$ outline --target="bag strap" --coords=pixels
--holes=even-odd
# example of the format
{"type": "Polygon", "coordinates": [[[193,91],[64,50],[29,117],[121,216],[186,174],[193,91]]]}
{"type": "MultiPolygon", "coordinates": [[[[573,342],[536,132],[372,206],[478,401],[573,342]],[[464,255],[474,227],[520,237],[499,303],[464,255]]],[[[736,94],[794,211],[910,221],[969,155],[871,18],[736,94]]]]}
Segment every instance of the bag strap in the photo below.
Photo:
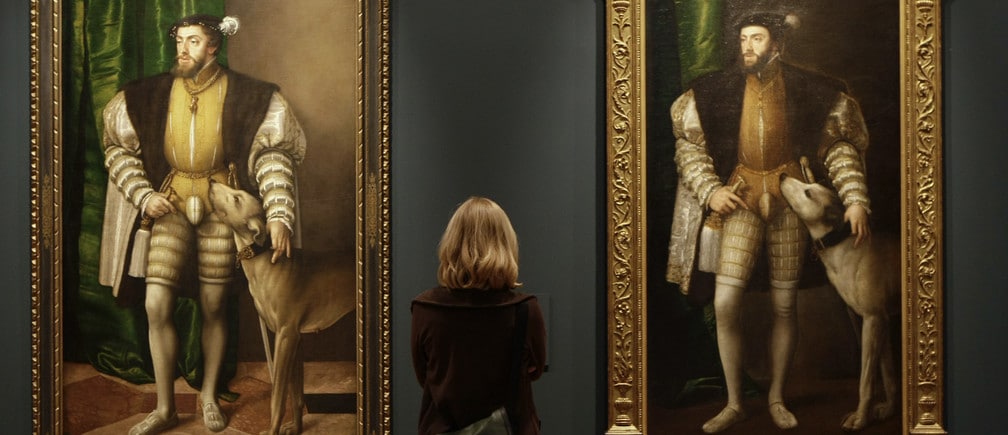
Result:
{"type": "Polygon", "coordinates": [[[515,328],[512,343],[512,356],[510,376],[510,393],[505,406],[513,410],[508,415],[511,425],[516,431],[518,427],[516,420],[517,414],[514,410],[519,394],[521,375],[521,369],[522,353],[525,343],[528,319],[528,306],[525,300],[515,305],[516,310],[515,317],[515,328]]]}

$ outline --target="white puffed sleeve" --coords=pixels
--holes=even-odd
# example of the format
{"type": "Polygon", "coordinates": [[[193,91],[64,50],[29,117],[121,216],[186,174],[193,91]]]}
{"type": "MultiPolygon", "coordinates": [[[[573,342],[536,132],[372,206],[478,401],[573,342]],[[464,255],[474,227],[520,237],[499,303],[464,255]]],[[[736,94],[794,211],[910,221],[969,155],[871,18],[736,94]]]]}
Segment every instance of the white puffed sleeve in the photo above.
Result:
{"type": "Polygon", "coordinates": [[[118,189],[129,202],[139,209],[143,211],[143,202],[155,191],[146,175],[140,155],[140,145],[138,137],[128,115],[124,93],[120,91],[112,98],[103,111],[104,128],[103,132],[104,164],[109,173],[109,179],[118,189]]]}
{"type": "Polygon", "coordinates": [[[280,221],[293,231],[296,217],[295,212],[295,167],[303,161],[306,149],[306,139],[303,131],[288,103],[279,93],[274,93],[272,97],[264,120],[257,132],[251,148],[249,159],[250,176],[256,181],[268,221],[280,221]]]}
{"type": "Polygon", "coordinates": [[[870,211],[870,205],[863,157],[869,143],[867,128],[859,107],[855,100],[846,94],[841,94],[829,115],[825,124],[822,150],[824,163],[831,181],[845,206],[858,204],[870,211]]]}
{"type": "Polygon", "coordinates": [[[713,161],[708,152],[693,91],[689,89],[675,101],[671,107],[671,117],[676,143],[675,160],[682,184],[695,194],[697,199],[701,205],[706,206],[711,194],[723,185],[715,171],[713,161]]]}

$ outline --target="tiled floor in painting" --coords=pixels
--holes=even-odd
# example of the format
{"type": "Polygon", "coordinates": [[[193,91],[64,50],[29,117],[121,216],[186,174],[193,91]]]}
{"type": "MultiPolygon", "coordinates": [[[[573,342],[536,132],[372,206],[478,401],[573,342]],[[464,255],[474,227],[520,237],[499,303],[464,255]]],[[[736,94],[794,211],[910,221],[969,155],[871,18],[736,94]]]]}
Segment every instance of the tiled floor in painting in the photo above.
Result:
{"type": "MultiPolygon", "coordinates": [[[[68,434],[125,434],[135,424],[142,420],[156,405],[154,384],[135,385],[117,378],[99,373],[87,364],[65,363],[63,367],[64,389],[64,431],[68,434]]],[[[356,367],[354,362],[306,362],[305,367],[306,400],[308,404],[304,420],[304,434],[350,434],[356,431],[356,367]]],[[[235,402],[221,401],[222,410],[229,416],[229,427],[219,434],[258,434],[269,427],[269,401],[271,385],[265,363],[239,363],[238,371],[229,388],[240,395],[235,402]]],[[[204,427],[197,403],[198,392],[180,378],[175,381],[176,403],[180,424],[165,434],[212,434],[204,427]]]]}

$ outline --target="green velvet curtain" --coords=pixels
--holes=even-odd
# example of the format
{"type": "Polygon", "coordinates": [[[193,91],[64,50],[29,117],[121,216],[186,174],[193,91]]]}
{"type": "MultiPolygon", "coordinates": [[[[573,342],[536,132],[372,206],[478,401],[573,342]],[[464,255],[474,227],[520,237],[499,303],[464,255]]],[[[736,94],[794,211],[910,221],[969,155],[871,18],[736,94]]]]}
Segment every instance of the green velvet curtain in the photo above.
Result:
{"type": "MultiPolygon", "coordinates": [[[[724,53],[725,48],[724,21],[727,17],[726,8],[727,0],[674,0],[674,11],[681,87],[684,91],[694,79],[704,74],[721,70],[728,67],[724,53]]],[[[687,371],[698,376],[687,378],[675,401],[681,403],[691,400],[691,396],[703,390],[724,388],[724,383],[720,360],[717,354],[715,317],[712,303],[707,303],[700,307],[690,308],[691,329],[690,342],[701,344],[696,347],[702,351],[691,357],[689,364],[700,366],[687,371]],[[716,374],[710,374],[711,368],[716,368],[716,374]]],[[[744,373],[743,388],[746,395],[758,393],[759,386],[744,373]]]]}
{"type": "MultiPolygon", "coordinates": [[[[687,89],[691,81],[704,74],[723,69],[724,65],[721,47],[723,39],[722,30],[724,5],[722,0],[675,0],[674,6],[675,10],[679,59],[682,89],[687,89]]],[[[703,322],[713,337],[715,334],[715,320],[712,304],[706,304],[703,309],[703,322]]],[[[693,379],[686,386],[703,384],[705,379],[693,379]]]]}
{"type": "MultiPolygon", "coordinates": [[[[66,360],[90,362],[97,370],[137,383],[153,382],[147,335],[147,323],[142,301],[117,301],[112,295],[111,288],[99,285],[97,280],[100,244],[107,178],[100,142],[103,127],[102,110],[122,85],[132,80],[166,71],[171,67],[175,53],[174,41],[168,38],[167,29],[179,18],[195,13],[224,14],[224,0],[75,0],[64,3],[64,59],[66,83],[64,87],[64,227],[66,260],[64,270],[64,339],[66,360]]],[[[178,370],[192,386],[201,385],[200,316],[196,300],[179,296],[175,317],[180,342],[178,370]]],[[[234,375],[235,347],[231,344],[222,377],[226,381],[234,375]]],[[[231,309],[231,324],[235,325],[236,309],[231,309]]],[[[235,343],[233,326],[230,343],[235,343]]]]}
{"type": "MultiPolygon", "coordinates": [[[[664,407],[680,406],[714,392],[718,395],[724,387],[723,374],[718,354],[714,314],[710,294],[695,291],[688,297],[681,294],[679,289],[665,281],[665,267],[678,178],[674,157],[676,141],[669,116],[669,108],[695,78],[703,74],[723,69],[727,60],[723,22],[729,13],[727,0],[647,0],[647,140],[648,280],[648,309],[662,314],[648,317],[649,399],[664,407]]],[[[745,387],[747,394],[757,391],[755,383],[747,382],[745,387]]]]}
{"type": "Polygon", "coordinates": [[[722,29],[724,4],[723,0],[675,0],[675,11],[677,20],[679,57],[681,65],[681,74],[683,87],[702,74],[719,70],[723,68],[722,44],[722,29]]]}

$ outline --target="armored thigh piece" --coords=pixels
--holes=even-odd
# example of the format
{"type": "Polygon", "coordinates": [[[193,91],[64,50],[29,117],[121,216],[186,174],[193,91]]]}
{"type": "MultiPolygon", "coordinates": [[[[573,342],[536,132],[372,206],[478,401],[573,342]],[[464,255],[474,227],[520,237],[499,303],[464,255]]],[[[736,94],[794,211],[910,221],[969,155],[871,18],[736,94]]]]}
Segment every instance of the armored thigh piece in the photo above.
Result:
{"type": "Polygon", "coordinates": [[[232,231],[215,214],[209,214],[197,228],[197,242],[199,262],[199,280],[204,283],[226,283],[230,281],[235,267],[235,256],[236,250],[232,231]]]}
{"type": "Polygon", "coordinates": [[[162,284],[174,288],[178,288],[182,269],[191,253],[192,240],[194,235],[191,227],[181,213],[169,213],[156,219],[151,230],[151,239],[146,274],[148,283],[162,284]]]}
{"type": "Polygon", "coordinates": [[[163,284],[175,288],[179,287],[182,268],[187,265],[195,245],[197,251],[199,279],[204,283],[226,283],[231,280],[235,262],[235,249],[232,231],[214,215],[207,215],[195,230],[181,213],[171,213],[157,219],[152,228],[151,244],[149,253],[147,269],[147,282],[163,284]]]}
{"type": "Polygon", "coordinates": [[[754,212],[744,209],[738,209],[727,217],[724,223],[723,229],[719,267],[716,279],[718,283],[743,287],[747,284],[755,264],[764,236],[764,223],[754,212]]]}
{"type": "Polygon", "coordinates": [[[807,244],[807,234],[797,216],[791,208],[787,207],[778,212],[770,221],[767,231],[767,246],[770,271],[770,285],[775,288],[791,289],[797,287],[807,244]]]}

